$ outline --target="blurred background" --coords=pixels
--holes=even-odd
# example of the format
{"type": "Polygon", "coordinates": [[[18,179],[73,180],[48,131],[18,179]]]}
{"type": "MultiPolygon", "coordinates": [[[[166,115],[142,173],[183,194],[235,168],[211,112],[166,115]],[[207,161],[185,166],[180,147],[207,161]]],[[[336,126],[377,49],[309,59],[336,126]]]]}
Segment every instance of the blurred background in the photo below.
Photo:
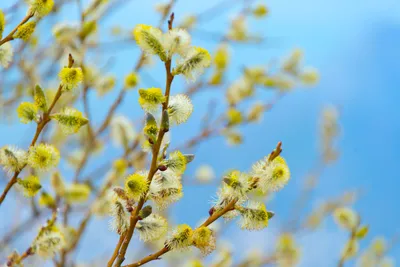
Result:
{"type": "MultiPolygon", "coordinates": [[[[330,1],[305,0],[301,1],[271,0],[263,2],[270,10],[265,18],[259,19],[250,17],[247,21],[249,31],[263,38],[258,42],[229,42],[230,61],[225,80],[236,80],[244,67],[262,66],[281,61],[297,48],[304,52],[304,66],[314,66],[319,72],[319,83],[313,87],[298,86],[276,102],[260,123],[240,126],[243,143],[235,146],[229,145],[224,136],[212,137],[186,151],[197,155],[185,173],[184,198],[172,206],[169,215],[175,224],[185,223],[194,226],[207,216],[221,176],[229,169],[249,171],[253,163],[270,153],[279,140],[283,143],[283,154],[291,170],[291,179],[288,185],[267,203],[267,208],[276,212],[268,228],[258,232],[243,231],[233,222],[219,224],[223,231],[217,246],[227,246],[236,260],[243,259],[247,253],[256,250],[266,254],[273,249],[282,227],[296,214],[295,220],[302,220],[314,208],[328,199],[340,196],[343,192],[356,191],[360,192],[352,207],[359,213],[364,223],[370,225],[370,233],[360,245],[362,251],[375,236],[382,236],[391,241],[399,231],[398,190],[397,164],[399,160],[400,132],[398,100],[400,96],[400,0],[330,1]],[[304,209],[298,215],[295,207],[308,176],[313,173],[320,160],[320,135],[321,113],[327,105],[335,105],[339,114],[338,122],[341,130],[336,143],[339,154],[337,161],[324,167],[304,209]],[[215,179],[208,183],[201,183],[196,180],[196,170],[203,165],[209,165],[215,173],[215,179]]],[[[131,0],[114,9],[98,26],[97,39],[102,45],[92,50],[85,60],[103,68],[117,78],[116,88],[101,98],[93,89],[88,93],[93,125],[98,125],[117,96],[125,75],[131,71],[140,53],[134,41],[112,41],[122,39],[110,33],[115,24],[128,33],[138,23],[157,25],[161,16],[154,10],[159,1],[139,1],[131,0]]],[[[244,6],[248,5],[247,1],[222,1],[220,7],[212,0],[195,1],[179,0],[172,7],[177,23],[187,15],[205,12],[205,16],[191,29],[192,43],[214,52],[219,45],[221,37],[231,25],[231,21],[244,6]]],[[[302,232],[295,236],[301,248],[301,259],[298,266],[336,266],[343,246],[348,237],[348,232],[338,228],[329,215],[316,230],[302,232]]],[[[225,112],[227,105],[223,87],[201,90],[192,96],[195,109],[187,124],[172,128],[171,145],[177,147],[201,131],[203,117],[212,102],[216,113],[225,112]]],[[[117,235],[108,230],[109,217],[90,220],[88,228],[74,255],[79,263],[90,263],[100,257],[108,258],[118,239],[117,235]]],[[[34,126],[19,123],[14,109],[3,108],[0,129],[0,145],[13,144],[22,147],[28,147],[34,126]]],[[[0,237],[6,236],[11,229],[31,217],[29,203],[14,191],[0,208],[0,237]]],[[[71,1],[59,12],[44,19],[38,27],[39,43],[54,42],[51,37],[51,26],[58,22],[79,22],[79,16],[75,1],[71,1]]],[[[11,247],[1,248],[0,256],[1,264],[12,247],[22,252],[35,236],[37,227],[45,221],[46,216],[27,224],[24,232],[17,235],[10,242],[11,247]]],[[[139,87],[163,87],[165,77],[163,66],[155,60],[144,72],[139,72],[141,79],[139,87]]],[[[115,113],[123,114],[136,124],[144,113],[137,104],[137,90],[131,90],[115,113]]],[[[105,146],[104,150],[90,159],[88,165],[82,171],[83,176],[90,174],[92,170],[120,154],[118,148],[105,146]]],[[[16,81],[21,78],[17,71],[0,71],[1,91],[12,91],[16,81]]],[[[75,174],[67,160],[61,160],[60,169],[66,181],[75,174]]],[[[26,9],[23,5],[10,13],[14,26],[24,15],[26,9]]],[[[183,92],[189,85],[183,78],[174,80],[173,92],[183,92]]],[[[47,87],[54,86],[60,63],[52,77],[41,77],[47,87]]],[[[274,98],[270,91],[262,90],[254,97],[267,101],[274,98]]],[[[133,252],[137,246],[135,238],[130,247],[127,262],[140,258],[133,252]]],[[[400,247],[396,244],[387,254],[400,262],[400,247]]],[[[13,6],[14,0],[2,0],[0,8],[4,10],[13,6]]],[[[217,255],[216,251],[203,260],[210,263],[217,255]]],[[[164,266],[161,260],[147,266],[164,266]]],[[[0,189],[5,186],[7,179],[1,178],[0,189]]],[[[48,266],[37,261],[31,266],[48,266]]],[[[83,110],[82,103],[77,102],[78,109],[83,110]]],[[[97,179],[101,181],[105,174],[105,170],[97,179]]],[[[71,220],[79,222],[81,214],[71,220]]],[[[354,266],[356,261],[349,261],[348,266],[354,266]]]]}

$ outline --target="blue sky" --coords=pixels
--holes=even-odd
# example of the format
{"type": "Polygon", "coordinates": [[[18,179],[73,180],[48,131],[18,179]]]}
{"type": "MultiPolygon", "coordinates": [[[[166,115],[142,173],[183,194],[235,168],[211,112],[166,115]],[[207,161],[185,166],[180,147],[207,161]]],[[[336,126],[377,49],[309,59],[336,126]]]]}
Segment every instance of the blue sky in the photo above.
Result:
{"type": "MultiPolygon", "coordinates": [[[[284,154],[292,170],[292,180],[284,190],[276,195],[270,206],[277,214],[275,221],[284,220],[302,182],[301,178],[309,171],[318,157],[317,124],[321,110],[327,103],[340,107],[342,132],[339,144],[341,156],[337,163],[325,170],[315,194],[315,203],[349,189],[363,189],[363,195],[354,207],[360,212],[364,221],[370,225],[371,232],[364,246],[372,236],[383,235],[389,238],[399,231],[400,218],[397,205],[398,197],[398,172],[400,124],[398,119],[400,112],[398,101],[400,94],[400,0],[371,1],[317,0],[292,1],[286,0],[272,0],[266,2],[271,11],[269,18],[261,21],[251,21],[251,29],[269,38],[267,44],[263,47],[234,45],[233,68],[245,65],[263,65],[273,58],[280,58],[296,47],[303,48],[306,58],[306,65],[312,65],[319,69],[321,76],[321,83],[315,89],[301,89],[282,99],[274,109],[266,115],[262,123],[243,129],[246,137],[244,145],[233,148],[226,146],[222,138],[214,138],[196,149],[196,159],[187,171],[190,178],[196,167],[204,163],[212,165],[219,175],[229,168],[236,168],[244,171],[249,169],[252,163],[269,153],[278,140],[284,141],[284,154]]],[[[303,262],[303,266],[335,266],[341,245],[347,234],[339,230],[328,220],[321,230],[308,237],[301,237],[301,241],[305,246],[304,256],[317,253],[320,257],[303,262]]],[[[191,186],[186,189],[183,201],[174,208],[176,222],[194,225],[201,218],[205,217],[209,208],[210,196],[214,194],[215,188],[211,186],[191,186]]],[[[155,1],[150,1],[137,9],[137,1],[132,1],[128,8],[119,11],[106,22],[112,25],[116,20],[123,21],[127,29],[138,23],[156,24],[151,6],[155,1]]],[[[242,237],[249,238],[262,247],[270,247],[278,225],[271,221],[271,228],[263,231],[262,235],[244,232],[237,234],[238,227],[230,225],[228,233],[234,236],[233,248],[239,252],[243,248],[242,237]]],[[[222,96],[215,93],[198,94],[194,99],[195,111],[191,122],[184,126],[174,129],[172,140],[178,144],[180,139],[188,136],[198,126],[196,120],[204,112],[206,100],[222,96]]],[[[122,49],[114,52],[116,63],[111,71],[120,77],[129,72],[137,56],[138,49],[122,49]]],[[[2,141],[1,145],[12,142],[20,144],[28,130],[27,126],[9,126],[4,123],[0,125],[2,141]],[[10,129],[21,129],[20,135],[9,136],[10,129]]],[[[187,13],[203,10],[214,2],[210,0],[196,1],[180,0],[174,9],[177,18],[187,13]]],[[[105,240],[103,236],[93,236],[83,242],[78,256],[85,258],[84,252],[92,242],[103,242],[104,246],[95,251],[109,251],[108,240],[113,244],[116,237],[109,234],[105,240]]],[[[228,9],[223,19],[218,18],[207,22],[199,29],[222,32],[229,18],[237,8],[228,9]]],[[[126,114],[139,114],[140,110],[129,103],[136,103],[135,95],[131,94],[119,112],[126,114]]],[[[192,42],[212,50],[218,43],[202,39],[200,35],[194,34],[192,42]]],[[[162,85],[164,75],[159,75],[160,67],[147,71],[162,85]]],[[[106,224],[94,222],[90,232],[106,231],[106,224]]],[[[91,104],[101,119],[103,109],[95,98],[91,104]]],[[[400,250],[398,246],[390,255],[400,261],[400,250]]],[[[184,82],[178,81],[174,86],[174,90],[180,91],[184,82]]],[[[112,94],[109,99],[102,100],[101,105],[109,103],[114,99],[112,94]]],[[[2,218],[8,212],[2,207],[0,214],[2,218]]],[[[233,69],[231,79],[237,73],[233,69]]]]}

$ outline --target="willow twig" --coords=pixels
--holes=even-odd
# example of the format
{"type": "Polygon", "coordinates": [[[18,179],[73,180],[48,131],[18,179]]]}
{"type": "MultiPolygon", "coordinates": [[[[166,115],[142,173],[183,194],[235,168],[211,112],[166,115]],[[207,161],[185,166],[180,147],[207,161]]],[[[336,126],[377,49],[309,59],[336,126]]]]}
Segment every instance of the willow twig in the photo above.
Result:
{"type": "Polygon", "coordinates": [[[18,28],[26,23],[34,16],[34,12],[28,12],[28,13],[16,27],[5,37],[1,40],[0,41],[0,46],[3,45],[3,44],[13,40],[14,39],[14,35],[18,28]]]}
{"type": "MultiPolygon", "coordinates": [[[[227,204],[222,210],[214,212],[202,225],[197,228],[206,227],[213,223],[215,221],[226,213],[234,209],[237,200],[233,200],[227,204]]],[[[124,267],[136,267],[141,266],[151,261],[159,259],[162,255],[170,251],[171,249],[167,246],[165,246],[157,252],[146,257],[137,262],[123,266],[124,267]]]]}
{"type": "MultiPolygon", "coordinates": [[[[40,121],[37,125],[36,131],[34,136],[31,142],[30,147],[33,147],[36,143],[39,137],[39,136],[43,129],[51,119],[50,120],[50,115],[54,107],[61,96],[62,94],[62,85],[60,84],[57,91],[55,96],[47,111],[43,115],[40,121]]],[[[17,181],[18,176],[23,169],[24,169],[27,164],[25,164],[20,170],[16,171],[4,190],[1,196],[0,197],[0,205],[1,205],[9,191],[12,187],[17,181]]],[[[69,56],[69,62],[68,66],[69,68],[73,66],[74,62],[74,61],[71,54],[69,56]]]]}

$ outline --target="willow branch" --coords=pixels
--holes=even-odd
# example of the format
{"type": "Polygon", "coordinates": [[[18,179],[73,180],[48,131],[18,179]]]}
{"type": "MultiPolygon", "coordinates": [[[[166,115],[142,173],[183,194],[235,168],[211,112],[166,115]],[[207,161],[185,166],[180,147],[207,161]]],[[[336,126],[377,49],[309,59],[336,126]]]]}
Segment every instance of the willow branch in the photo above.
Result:
{"type": "MultiPolygon", "coordinates": [[[[214,212],[202,225],[197,228],[206,227],[213,223],[215,221],[226,213],[234,209],[237,200],[233,200],[227,204],[222,210],[214,212]]],[[[137,262],[128,265],[122,266],[125,267],[136,267],[141,266],[151,261],[156,260],[161,258],[159,257],[172,250],[167,246],[165,246],[157,252],[146,257],[137,262]]]]}
{"type": "MultiPolygon", "coordinates": [[[[143,206],[146,198],[142,197],[139,202],[137,206],[133,212],[130,218],[130,226],[127,232],[119,254],[116,263],[117,267],[121,266],[122,262],[124,261],[126,252],[135,229],[137,223],[139,219],[139,213],[143,206]]],[[[158,170],[158,166],[157,162],[158,160],[158,156],[165,133],[164,131],[159,131],[157,141],[154,145],[152,151],[152,159],[149,172],[147,180],[150,185],[154,175],[158,170]]],[[[171,60],[169,60],[165,63],[166,75],[166,86],[164,96],[165,94],[166,99],[163,105],[163,112],[168,106],[169,98],[171,87],[172,82],[174,77],[171,72],[171,60]]],[[[173,15],[171,15],[171,20],[173,19],[173,15]]],[[[164,111],[161,115],[164,116],[164,111]]],[[[160,120],[163,121],[163,118],[160,120]]],[[[143,195],[147,195],[147,193],[143,195]]]]}
{"type": "MultiPolygon", "coordinates": [[[[79,176],[87,163],[89,159],[91,152],[92,147],[95,143],[96,138],[102,133],[106,130],[110,123],[115,112],[122,102],[126,94],[126,92],[123,88],[116,99],[111,106],[107,114],[105,119],[95,134],[93,134],[90,142],[85,150],[84,155],[78,166],[77,170],[74,176],[74,181],[79,181],[79,176]]],[[[141,69],[145,61],[145,53],[141,52],[139,59],[136,63],[135,68],[134,66],[134,71],[137,72],[141,69]]],[[[168,15],[170,10],[172,7],[175,1],[171,0],[160,21],[159,27],[160,27],[168,15]]],[[[85,94],[84,95],[84,102],[87,102],[85,94]]]]}
{"type": "MultiPolygon", "coordinates": [[[[34,146],[38,140],[39,136],[43,129],[51,119],[50,120],[50,115],[57,102],[61,96],[62,94],[62,85],[60,84],[58,88],[57,92],[50,106],[47,111],[43,115],[43,116],[37,126],[35,134],[31,142],[30,147],[34,146]]],[[[0,205],[1,205],[7,195],[9,191],[12,187],[17,181],[18,176],[22,170],[26,167],[26,163],[20,170],[15,172],[13,176],[6,186],[1,196],[0,197],[0,205]]],[[[74,62],[74,61],[71,55],[69,55],[69,62],[68,67],[72,67],[74,62]]]]}
{"type": "Polygon", "coordinates": [[[125,236],[123,233],[120,237],[120,238],[114,250],[113,254],[111,258],[108,262],[107,267],[112,267],[113,264],[118,255],[118,253],[120,249],[125,238],[125,236]]]}
{"type": "Polygon", "coordinates": [[[34,16],[34,12],[29,12],[17,26],[5,37],[1,40],[0,41],[0,46],[3,45],[3,44],[13,40],[15,38],[13,37],[15,33],[18,29],[18,28],[26,23],[34,16]]]}

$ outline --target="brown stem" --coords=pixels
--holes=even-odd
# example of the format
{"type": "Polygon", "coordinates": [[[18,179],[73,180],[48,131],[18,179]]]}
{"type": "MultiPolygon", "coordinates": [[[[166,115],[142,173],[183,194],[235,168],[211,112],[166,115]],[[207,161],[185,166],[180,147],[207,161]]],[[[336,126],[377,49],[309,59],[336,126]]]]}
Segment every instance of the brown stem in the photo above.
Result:
{"type": "MultiPolygon", "coordinates": [[[[83,220],[81,221],[77,236],[74,241],[73,245],[66,253],[74,249],[79,241],[85,228],[87,223],[91,217],[91,212],[88,212],[85,216],[83,220]]],[[[125,95],[125,89],[124,92],[120,92],[121,97],[117,97],[109,112],[114,113],[116,109],[122,101],[125,95]]],[[[145,61],[145,54],[142,52],[134,68],[135,72],[139,71],[143,65],[145,61]]],[[[139,140],[136,140],[133,144],[131,149],[127,149],[122,157],[126,158],[129,156],[130,152],[136,149],[139,144],[139,140]]],[[[160,21],[160,27],[163,22],[167,16],[172,6],[175,1],[171,0],[167,10],[160,21]]],[[[105,120],[106,124],[105,129],[102,128],[105,126],[100,126],[99,130],[96,133],[96,137],[102,132],[106,129],[110,122],[106,122],[107,119],[105,120]]],[[[105,185],[98,198],[112,185],[112,180],[105,185]]],[[[82,164],[81,168],[87,163],[87,159],[90,153],[85,154],[86,158],[82,164]]],[[[172,82],[173,77],[170,73],[170,82],[172,82]]],[[[79,174],[75,176],[75,180],[78,180],[79,174]]],[[[169,63],[169,69],[171,64],[169,63]]],[[[110,116],[111,121],[112,116],[110,116]]],[[[169,88],[168,91],[169,93],[169,88]]]]}
{"type": "MultiPolygon", "coordinates": [[[[117,98],[112,105],[108,113],[106,118],[101,125],[94,135],[91,129],[89,129],[89,133],[92,138],[85,151],[84,156],[80,162],[74,177],[74,181],[76,182],[79,180],[79,176],[81,172],[87,163],[90,156],[91,151],[92,147],[95,142],[94,142],[99,135],[106,130],[118,106],[122,103],[124,96],[125,98],[126,90],[122,89],[119,94],[117,98]]],[[[145,54],[146,53],[142,52],[134,68],[134,71],[137,72],[141,69],[145,61],[145,54]]],[[[84,106],[87,107],[87,97],[84,90],[84,103],[86,103],[84,106]]],[[[160,26],[165,19],[164,15],[160,22],[160,26]]],[[[168,10],[171,8],[174,1],[172,1],[168,8],[168,10]]],[[[88,110],[84,113],[88,114],[88,110]]]]}
{"type": "MultiPolygon", "coordinates": [[[[119,254],[115,266],[120,267],[122,263],[125,259],[125,255],[131,239],[133,235],[136,224],[138,220],[138,215],[144,204],[146,200],[143,196],[139,202],[137,206],[133,212],[130,218],[130,226],[127,232],[119,254]]],[[[147,180],[150,185],[154,175],[158,169],[157,163],[158,159],[158,155],[161,147],[162,142],[165,132],[160,130],[158,134],[157,141],[154,145],[152,151],[152,159],[149,172],[147,180]]],[[[174,77],[171,72],[171,60],[167,60],[165,64],[166,74],[166,87],[164,95],[165,95],[166,99],[163,105],[163,111],[167,109],[169,100],[169,96],[172,82],[174,77]]],[[[169,25],[173,24],[172,23],[173,16],[171,14],[171,20],[169,21],[169,25]]],[[[162,112],[162,113],[164,117],[164,112],[162,112]]],[[[160,120],[163,121],[163,118],[160,120]]],[[[147,195],[147,193],[143,195],[147,195]]]]}
{"type": "Polygon", "coordinates": [[[21,263],[22,261],[31,255],[33,255],[32,248],[30,247],[14,262],[17,264],[21,263]]]}
{"type": "Polygon", "coordinates": [[[12,187],[17,181],[17,178],[19,174],[19,171],[18,171],[16,172],[15,172],[12,178],[7,184],[0,198],[0,205],[1,205],[9,191],[12,187]]]}
{"type": "MultiPolygon", "coordinates": [[[[62,86],[60,86],[54,99],[52,104],[46,113],[44,113],[42,120],[38,123],[35,134],[31,142],[30,147],[34,146],[38,140],[39,136],[43,129],[50,120],[50,119],[49,115],[55,104],[60,97],[62,93],[62,86]]],[[[0,198],[0,205],[2,204],[5,198],[9,191],[12,187],[17,181],[18,176],[22,170],[26,165],[26,163],[21,169],[21,170],[15,172],[13,176],[6,186],[0,198]]]]}
{"type": "MultiPolygon", "coordinates": [[[[229,211],[233,210],[237,200],[233,200],[227,204],[222,210],[215,212],[200,226],[198,227],[206,227],[213,223],[215,221],[229,211]]],[[[146,257],[135,263],[123,266],[124,267],[136,267],[141,266],[151,261],[156,260],[161,258],[159,257],[171,250],[168,246],[165,246],[157,252],[146,257]]]]}
{"type": "Polygon", "coordinates": [[[34,12],[29,12],[17,26],[4,38],[1,40],[0,41],[0,46],[14,39],[13,35],[18,29],[21,26],[27,22],[34,16],[34,12]]]}
{"type": "Polygon", "coordinates": [[[113,264],[118,255],[118,253],[125,238],[125,235],[123,234],[121,235],[116,247],[115,246],[114,252],[111,258],[108,262],[107,267],[112,267],[113,264]]]}
{"type": "MultiPolygon", "coordinates": [[[[34,146],[38,140],[39,136],[43,129],[47,124],[50,120],[50,114],[62,94],[62,85],[60,85],[54,98],[50,106],[47,111],[43,114],[43,118],[41,120],[37,125],[36,131],[34,136],[31,142],[30,147],[34,146]]],[[[25,169],[26,163],[20,170],[15,172],[12,178],[6,186],[0,198],[0,205],[1,205],[9,191],[12,187],[17,181],[18,176],[22,170],[24,167],[25,169]]],[[[69,62],[68,67],[72,67],[74,61],[71,55],[69,55],[69,62]]]]}
{"type": "Polygon", "coordinates": [[[141,266],[151,261],[159,259],[162,255],[170,251],[170,249],[169,248],[165,246],[160,250],[159,251],[144,258],[139,261],[138,262],[123,266],[124,267],[134,267],[141,266]]]}

